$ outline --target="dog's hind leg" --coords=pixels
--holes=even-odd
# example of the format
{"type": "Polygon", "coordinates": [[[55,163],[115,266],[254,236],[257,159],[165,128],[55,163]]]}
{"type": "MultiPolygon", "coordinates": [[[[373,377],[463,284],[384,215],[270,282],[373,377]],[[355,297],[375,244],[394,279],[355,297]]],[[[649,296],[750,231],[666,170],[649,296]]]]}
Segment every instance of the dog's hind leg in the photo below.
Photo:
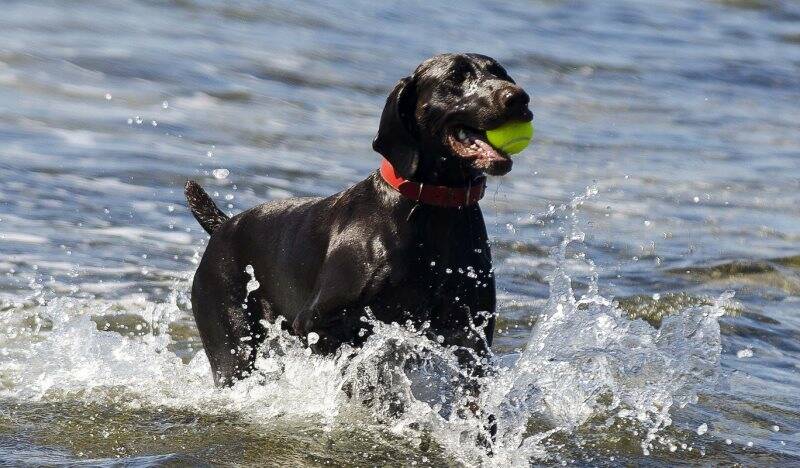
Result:
{"type": "Polygon", "coordinates": [[[195,319],[212,371],[215,383],[221,386],[228,386],[252,373],[258,346],[264,339],[266,331],[260,321],[264,316],[263,306],[255,293],[248,294],[243,285],[248,281],[244,278],[231,278],[221,273],[219,268],[203,268],[202,263],[195,277],[192,292],[192,306],[195,319]]]}

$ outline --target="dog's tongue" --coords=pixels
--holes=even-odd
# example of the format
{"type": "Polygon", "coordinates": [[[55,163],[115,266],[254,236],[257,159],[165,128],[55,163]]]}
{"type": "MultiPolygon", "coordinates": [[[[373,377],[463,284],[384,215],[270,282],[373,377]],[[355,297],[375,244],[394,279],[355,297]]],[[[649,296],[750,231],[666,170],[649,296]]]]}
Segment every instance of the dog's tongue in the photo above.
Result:
{"type": "Polygon", "coordinates": [[[483,152],[487,160],[494,160],[507,159],[507,157],[502,154],[496,149],[488,143],[482,139],[476,137],[475,142],[478,146],[483,152]]]}

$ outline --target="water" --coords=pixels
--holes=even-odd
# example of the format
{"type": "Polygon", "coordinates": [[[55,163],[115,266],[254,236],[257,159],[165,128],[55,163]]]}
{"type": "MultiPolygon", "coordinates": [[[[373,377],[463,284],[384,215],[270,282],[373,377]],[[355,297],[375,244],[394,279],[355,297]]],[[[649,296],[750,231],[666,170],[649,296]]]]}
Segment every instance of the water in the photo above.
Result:
{"type": "Polygon", "coordinates": [[[800,250],[800,137],[800,5],[781,0],[686,2],[462,2],[456,10],[440,2],[384,6],[365,1],[340,3],[161,1],[139,2],[6,2],[0,25],[0,463],[142,465],[219,463],[248,465],[523,464],[790,464],[800,462],[800,347],[800,250]],[[491,459],[477,442],[484,427],[482,419],[450,411],[461,406],[451,352],[402,327],[383,326],[354,360],[312,357],[292,339],[277,337],[280,352],[258,363],[263,374],[230,390],[214,390],[188,306],[188,287],[207,238],[182,205],[182,183],[189,177],[200,179],[226,211],[236,212],[268,199],[331,193],[359,180],[378,166],[370,146],[385,93],[425,57],[450,50],[469,50],[497,57],[532,95],[537,139],[506,178],[492,180],[484,206],[497,270],[500,321],[494,347],[497,374],[485,378],[480,405],[497,414],[499,433],[491,459]]]}

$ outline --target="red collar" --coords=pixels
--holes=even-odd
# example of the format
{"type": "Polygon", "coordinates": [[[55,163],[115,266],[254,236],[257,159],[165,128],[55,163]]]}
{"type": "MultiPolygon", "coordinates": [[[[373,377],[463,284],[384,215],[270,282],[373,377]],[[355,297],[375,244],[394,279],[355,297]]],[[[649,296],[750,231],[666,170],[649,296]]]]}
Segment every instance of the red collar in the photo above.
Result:
{"type": "Polygon", "coordinates": [[[384,159],[380,168],[380,174],[385,181],[406,198],[426,204],[442,207],[462,207],[475,204],[484,196],[486,181],[486,176],[476,177],[468,187],[452,187],[426,184],[409,181],[398,175],[389,161],[384,159]]]}

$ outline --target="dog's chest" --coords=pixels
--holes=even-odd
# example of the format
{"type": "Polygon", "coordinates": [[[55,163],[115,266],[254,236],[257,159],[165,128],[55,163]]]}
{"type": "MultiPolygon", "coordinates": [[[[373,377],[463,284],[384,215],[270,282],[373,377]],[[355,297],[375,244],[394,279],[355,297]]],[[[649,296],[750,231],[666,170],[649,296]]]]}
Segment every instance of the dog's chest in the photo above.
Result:
{"type": "Polygon", "coordinates": [[[446,324],[451,323],[456,326],[478,311],[493,311],[495,303],[495,288],[490,253],[484,239],[451,239],[447,243],[427,240],[393,249],[388,262],[392,265],[387,278],[372,294],[369,306],[380,320],[389,322],[394,321],[403,323],[409,320],[415,323],[428,322],[446,324]]]}

